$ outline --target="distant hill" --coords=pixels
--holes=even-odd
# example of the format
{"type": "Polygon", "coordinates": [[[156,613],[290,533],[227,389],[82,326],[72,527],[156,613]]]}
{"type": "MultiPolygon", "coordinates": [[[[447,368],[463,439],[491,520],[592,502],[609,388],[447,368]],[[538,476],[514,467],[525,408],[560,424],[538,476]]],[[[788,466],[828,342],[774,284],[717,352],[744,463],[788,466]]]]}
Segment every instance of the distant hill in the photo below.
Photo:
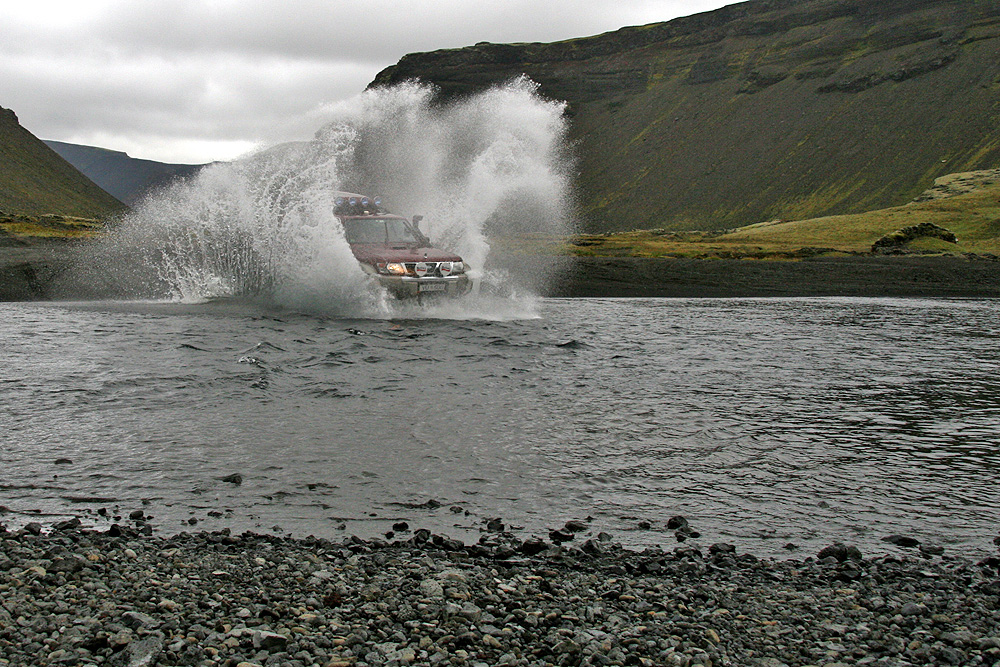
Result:
{"type": "Polygon", "coordinates": [[[56,214],[89,218],[102,218],[123,208],[123,204],[98,186],[19,124],[17,117],[13,111],[0,107],[0,211],[13,214],[36,215],[56,214]]]}
{"type": "Polygon", "coordinates": [[[44,143],[109,193],[123,202],[132,205],[148,192],[167,183],[175,178],[182,178],[196,173],[203,165],[177,164],[164,163],[131,157],[124,152],[89,146],[50,140],[45,140],[44,143]]]}
{"type": "Polygon", "coordinates": [[[408,55],[376,76],[372,87],[417,79],[438,85],[442,98],[466,95],[525,73],[539,84],[543,95],[567,102],[580,163],[581,209],[587,231],[615,231],[639,228],[702,229],[730,228],[776,219],[799,219],[858,212],[903,204],[927,189],[937,176],[1000,166],[1000,3],[977,0],[752,0],[690,17],[552,44],[489,44],[408,55]]]}

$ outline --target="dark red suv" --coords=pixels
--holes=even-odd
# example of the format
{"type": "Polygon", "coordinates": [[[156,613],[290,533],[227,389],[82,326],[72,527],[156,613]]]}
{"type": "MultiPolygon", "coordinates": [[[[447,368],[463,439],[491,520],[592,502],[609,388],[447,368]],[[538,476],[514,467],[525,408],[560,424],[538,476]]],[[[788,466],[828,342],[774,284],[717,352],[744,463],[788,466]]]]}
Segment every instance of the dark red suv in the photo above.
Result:
{"type": "Polygon", "coordinates": [[[352,193],[337,193],[335,201],[335,214],[343,226],[347,242],[363,270],[374,278],[394,296],[404,298],[438,295],[457,296],[467,293],[473,285],[467,274],[468,268],[460,256],[434,247],[417,226],[421,216],[414,216],[412,221],[404,217],[382,212],[379,200],[352,193]]]}

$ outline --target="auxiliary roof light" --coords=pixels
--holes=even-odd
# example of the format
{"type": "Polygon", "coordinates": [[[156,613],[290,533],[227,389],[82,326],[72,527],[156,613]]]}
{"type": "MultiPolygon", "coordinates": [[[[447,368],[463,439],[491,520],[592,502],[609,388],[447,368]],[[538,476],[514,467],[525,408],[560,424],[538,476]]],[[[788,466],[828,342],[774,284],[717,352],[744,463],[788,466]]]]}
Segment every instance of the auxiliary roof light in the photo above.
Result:
{"type": "Polygon", "coordinates": [[[361,201],[362,206],[366,207],[369,205],[370,201],[368,197],[363,197],[362,196],[361,201]]]}
{"type": "Polygon", "coordinates": [[[352,196],[349,200],[349,204],[352,206],[356,206],[358,202],[357,198],[352,196]]]}
{"type": "Polygon", "coordinates": [[[335,206],[339,207],[344,205],[345,201],[345,197],[337,197],[335,200],[335,206]]]}

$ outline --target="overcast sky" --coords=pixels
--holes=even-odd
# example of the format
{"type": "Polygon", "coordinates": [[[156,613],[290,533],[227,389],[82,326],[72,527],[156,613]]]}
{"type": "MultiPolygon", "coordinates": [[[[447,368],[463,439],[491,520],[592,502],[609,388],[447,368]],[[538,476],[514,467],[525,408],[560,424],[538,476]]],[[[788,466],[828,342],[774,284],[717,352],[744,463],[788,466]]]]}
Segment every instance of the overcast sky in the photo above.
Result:
{"type": "Polygon", "coordinates": [[[724,0],[19,0],[0,0],[0,106],[15,110],[22,125],[38,137],[127,151],[131,156],[167,162],[197,163],[234,158],[258,146],[309,138],[322,123],[324,106],[361,93],[376,74],[408,53],[465,46],[481,42],[547,42],[602,33],[630,25],[641,25],[710,10],[731,3],[724,0]]]}

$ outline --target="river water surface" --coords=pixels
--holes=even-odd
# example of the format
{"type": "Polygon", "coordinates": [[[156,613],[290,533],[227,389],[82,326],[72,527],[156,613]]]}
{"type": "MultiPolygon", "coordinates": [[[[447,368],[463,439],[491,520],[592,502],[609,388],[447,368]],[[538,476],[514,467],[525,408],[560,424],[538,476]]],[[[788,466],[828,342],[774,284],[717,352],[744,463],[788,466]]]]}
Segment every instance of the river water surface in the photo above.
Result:
{"type": "Polygon", "coordinates": [[[728,541],[759,555],[778,555],[789,542],[809,553],[834,541],[848,541],[868,552],[893,551],[881,538],[900,533],[966,553],[990,553],[998,527],[1000,451],[999,303],[981,300],[805,299],[541,300],[487,316],[444,310],[383,319],[349,319],[268,309],[251,304],[88,303],[0,304],[0,521],[11,527],[75,516],[97,527],[142,508],[160,533],[227,527],[302,536],[379,535],[398,520],[475,542],[486,520],[498,516],[527,536],[590,516],[592,533],[604,530],[631,547],[677,545],[665,522],[681,514],[703,535],[695,544],[728,541]],[[241,486],[220,479],[235,472],[242,476],[241,486]]]}

